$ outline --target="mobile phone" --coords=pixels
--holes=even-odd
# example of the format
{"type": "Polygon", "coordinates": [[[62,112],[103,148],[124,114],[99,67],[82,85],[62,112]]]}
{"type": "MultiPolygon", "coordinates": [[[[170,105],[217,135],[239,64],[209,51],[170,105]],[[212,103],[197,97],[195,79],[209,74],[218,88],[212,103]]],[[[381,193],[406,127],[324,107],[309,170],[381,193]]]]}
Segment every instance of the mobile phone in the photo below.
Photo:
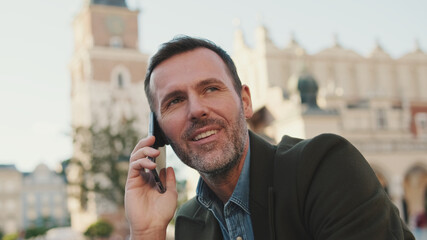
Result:
{"type": "MultiPolygon", "coordinates": [[[[148,135],[149,136],[155,136],[155,142],[151,147],[158,149],[160,147],[161,147],[165,146],[166,142],[166,140],[162,131],[157,121],[155,114],[152,112],[150,112],[149,120],[148,135]]],[[[167,190],[166,189],[162,183],[158,174],[157,169],[156,169],[151,170],[151,171],[154,177],[159,193],[163,193],[167,190]]],[[[156,162],[156,158],[151,157],[147,157],[153,162],[156,162]]]]}

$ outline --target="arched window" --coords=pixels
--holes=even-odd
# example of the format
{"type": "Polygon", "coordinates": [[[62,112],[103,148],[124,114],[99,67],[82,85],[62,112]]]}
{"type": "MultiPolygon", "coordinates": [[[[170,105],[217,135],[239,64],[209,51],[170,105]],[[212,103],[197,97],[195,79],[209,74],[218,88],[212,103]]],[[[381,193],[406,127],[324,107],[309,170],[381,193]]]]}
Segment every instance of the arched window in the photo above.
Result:
{"type": "Polygon", "coordinates": [[[129,70],[125,66],[121,65],[114,67],[111,73],[111,87],[114,89],[126,89],[130,86],[131,80],[131,76],[129,70]]]}
{"type": "Polygon", "coordinates": [[[123,88],[124,86],[123,77],[122,73],[119,73],[117,77],[117,82],[118,88],[123,88]]]}
{"type": "MultiPolygon", "coordinates": [[[[426,214],[426,205],[425,207],[426,199],[425,200],[426,195],[425,193],[427,186],[427,170],[424,165],[418,164],[413,167],[409,169],[405,176],[404,183],[405,195],[405,199],[407,203],[408,215],[408,219],[413,219],[416,228],[427,227],[425,226],[426,214]]],[[[421,161],[425,161],[422,158],[421,161]]]]}

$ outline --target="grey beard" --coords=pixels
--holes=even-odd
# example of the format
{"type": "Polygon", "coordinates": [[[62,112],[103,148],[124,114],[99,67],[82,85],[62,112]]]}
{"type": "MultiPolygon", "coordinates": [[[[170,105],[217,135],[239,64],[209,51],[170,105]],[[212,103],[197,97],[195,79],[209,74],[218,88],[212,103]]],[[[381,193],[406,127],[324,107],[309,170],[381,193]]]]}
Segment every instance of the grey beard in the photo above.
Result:
{"type": "MultiPolygon", "coordinates": [[[[229,145],[223,149],[224,153],[222,156],[216,156],[212,159],[206,160],[208,159],[203,160],[203,156],[187,151],[169,139],[169,142],[174,151],[183,163],[210,178],[226,177],[232,168],[233,169],[240,161],[243,154],[248,133],[244,116],[242,111],[240,111],[239,118],[235,125],[231,128],[229,145]],[[198,164],[202,161],[207,161],[204,163],[212,163],[216,165],[213,167],[208,164],[198,164]],[[229,158],[225,161],[219,161],[219,158],[229,158]]],[[[226,123],[221,120],[210,119],[206,120],[202,120],[194,123],[184,135],[184,139],[188,139],[188,136],[192,134],[190,132],[206,125],[214,123],[222,127],[226,128],[226,123]]],[[[206,152],[217,149],[219,147],[215,145],[208,145],[201,148],[206,152]]]]}
{"type": "Polygon", "coordinates": [[[204,174],[206,177],[211,178],[226,177],[230,171],[232,169],[237,165],[239,164],[244,150],[244,144],[239,148],[238,146],[234,146],[234,149],[233,147],[234,152],[233,157],[223,166],[219,168],[214,169],[210,171],[204,171],[198,170],[199,172],[204,174]]]}

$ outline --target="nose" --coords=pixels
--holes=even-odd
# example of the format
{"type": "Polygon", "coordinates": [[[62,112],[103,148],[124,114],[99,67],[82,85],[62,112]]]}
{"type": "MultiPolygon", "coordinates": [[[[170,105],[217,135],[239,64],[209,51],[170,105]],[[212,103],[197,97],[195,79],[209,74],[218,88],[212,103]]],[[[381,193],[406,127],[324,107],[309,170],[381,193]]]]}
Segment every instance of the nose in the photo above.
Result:
{"type": "Polygon", "coordinates": [[[191,121],[194,121],[202,118],[206,118],[207,117],[209,113],[209,109],[206,104],[204,100],[200,97],[196,95],[193,95],[189,97],[188,102],[188,108],[189,114],[188,114],[191,121]]]}

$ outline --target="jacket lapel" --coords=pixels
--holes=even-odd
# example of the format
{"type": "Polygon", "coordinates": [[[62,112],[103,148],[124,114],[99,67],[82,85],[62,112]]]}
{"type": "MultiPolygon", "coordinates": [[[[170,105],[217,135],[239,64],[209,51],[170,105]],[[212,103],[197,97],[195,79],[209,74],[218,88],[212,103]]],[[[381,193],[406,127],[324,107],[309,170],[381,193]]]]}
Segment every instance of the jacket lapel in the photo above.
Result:
{"type": "Polygon", "coordinates": [[[250,207],[251,217],[254,234],[255,239],[274,239],[274,194],[273,181],[274,159],[276,151],[276,147],[268,143],[250,131],[251,162],[250,171],[250,207]]]}

